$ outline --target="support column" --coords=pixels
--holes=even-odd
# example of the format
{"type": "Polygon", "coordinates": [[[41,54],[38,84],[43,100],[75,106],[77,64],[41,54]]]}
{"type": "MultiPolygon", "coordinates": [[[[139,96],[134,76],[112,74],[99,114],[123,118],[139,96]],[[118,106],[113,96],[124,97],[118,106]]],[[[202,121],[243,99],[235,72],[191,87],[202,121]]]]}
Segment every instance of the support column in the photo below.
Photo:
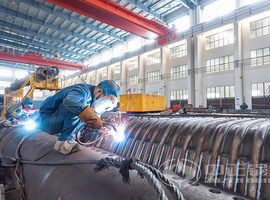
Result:
{"type": "Polygon", "coordinates": [[[122,94],[126,94],[127,90],[127,62],[125,61],[124,61],[120,62],[121,77],[121,81],[120,92],[122,94]]]}
{"type": "Polygon", "coordinates": [[[161,80],[162,85],[161,86],[163,95],[169,98],[166,98],[166,107],[170,107],[170,91],[168,91],[168,87],[169,69],[168,63],[169,59],[169,51],[168,46],[164,46],[160,48],[161,66],[160,73],[161,71],[162,79],[161,77],[162,81],[161,80]]]}
{"type": "MultiPolygon", "coordinates": [[[[242,46],[241,29],[241,25],[242,25],[241,21],[234,21],[233,26],[234,24],[234,50],[235,70],[235,109],[240,109],[240,105],[244,103],[245,99],[244,98],[243,79],[243,62],[241,62],[242,58],[243,58],[242,51],[242,46]]],[[[245,102],[246,103],[251,106],[251,102],[245,102]]]]}
{"type": "Polygon", "coordinates": [[[101,71],[100,70],[96,70],[95,72],[96,74],[96,84],[99,84],[101,81],[101,71]]]}
{"type": "Polygon", "coordinates": [[[200,68],[203,66],[202,63],[201,55],[203,51],[201,43],[200,35],[195,35],[193,36],[194,44],[194,62],[195,84],[195,107],[199,107],[200,105],[207,106],[206,98],[206,94],[204,97],[203,85],[203,81],[202,80],[204,71],[200,68]],[[205,98],[205,102],[204,100],[205,98]]]}
{"type": "Polygon", "coordinates": [[[140,93],[145,93],[145,56],[146,55],[142,54],[138,56],[138,73],[139,85],[140,93]]]}
{"type": "Polygon", "coordinates": [[[191,104],[195,106],[195,67],[194,46],[194,39],[191,35],[191,37],[187,39],[187,65],[189,70],[188,73],[188,104],[191,104]]]}
{"type": "Polygon", "coordinates": [[[113,66],[108,66],[107,69],[107,75],[108,73],[107,79],[109,80],[113,80],[114,68],[113,66]]]}
{"type": "MultiPolygon", "coordinates": [[[[192,32],[189,38],[187,38],[187,63],[189,71],[188,76],[188,103],[194,105],[192,106],[198,107],[199,105],[203,105],[202,92],[203,94],[202,84],[201,79],[202,81],[202,74],[199,74],[200,70],[199,70],[195,68],[200,68],[201,64],[201,54],[200,45],[197,43],[200,42],[197,35],[193,35],[193,29],[192,32]]],[[[195,8],[190,10],[189,12],[190,20],[190,26],[193,27],[201,22],[200,6],[196,6],[195,8]]]]}

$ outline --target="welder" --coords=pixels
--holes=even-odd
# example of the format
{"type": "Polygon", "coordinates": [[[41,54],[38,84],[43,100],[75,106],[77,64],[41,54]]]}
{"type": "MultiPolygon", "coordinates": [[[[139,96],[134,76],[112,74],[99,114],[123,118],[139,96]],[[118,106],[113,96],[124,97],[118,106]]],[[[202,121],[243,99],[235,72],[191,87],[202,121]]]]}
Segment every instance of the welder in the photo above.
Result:
{"type": "Polygon", "coordinates": [[[112,110],[117,104],[117,99],[120,89],[119,85],[112,80],[106,80],[101,82],[96,86],[88,84],[77,84],[64,88],[52,96],[48,97],[43,103],[39,111],[41,119],[41,129],[49,134],[55,135],[59,133],[57,141],[54,147],[55,150],[63,154],[67,154],[78,151],[84,148],[84,146],[82,146],[74,140],[74,135],[78,127],[83,123],[88,124],[89,128],[96,129],[100,129],[103,125],[101,120],[98,115],[105,111],[112,110]],[[95,111],[90,107],[95,107],[95,111]]]}
{"type": "Polygon", "coordinates": [[[6,119],[10,121],[12,125],[19,125],[26,121],[30,119],[30,118],[34,120],[38,117],[38,113],[35,108],[33,110],[33,101],[31,98],[27,97],[23,99],[22,102],[13,104],[7,109],[5,114],[6,118],[6,119]]]}

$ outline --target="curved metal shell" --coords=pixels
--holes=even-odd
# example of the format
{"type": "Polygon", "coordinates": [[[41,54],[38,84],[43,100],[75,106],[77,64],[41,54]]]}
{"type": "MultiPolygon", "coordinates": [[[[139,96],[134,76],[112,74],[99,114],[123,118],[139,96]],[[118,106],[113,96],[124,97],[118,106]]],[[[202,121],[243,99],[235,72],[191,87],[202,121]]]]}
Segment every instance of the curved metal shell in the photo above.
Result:
{"type": "MultiPolygon", "coordinates": [[[[179,188],[186,200],[202,200],[215,199],[219,200],[236,199],[270,199],[269,169],[270,153],[269,145],[270,139],[270,119],[263,119],[213,118],[189,117],[175,119],[167,118],[130,117],[126,118],[120,117],[115,123],[126,121],[125,136],[124,142],[117,142],[113,140],[113,136],[105,136],[93,147],[71,155],[64,156],[54,151],[50,151],[53,147],[56,138],[41,132],[36,133],[24,142],[21,150],[23,158],[33,160],[48,160],[90,158],[101,158],[109,155],[127,157],[134,156],[155,167],[162,170],[179,188]]],[[[131,173],[132,189],[122,183],[121,178],[117,170],[112,168],[108,171],[99,174],[93,173],[93,166],[87,165],[61,166],[38,166],[24,165],[23,171],[26,182],[27,194],[33,199],[53,199],[61,197],[67,199],[157,199],[151,192],[152,188],[144,181],[135,177],[135,173],[131,173]],[[136,197],[137,192],[141,195],[136,197]]],[[[24,130],[3,128],[0,134],[0,153],[15,156],[16,147],[25,134],[24,130]]],[[[85,137],[87,141],[94,141],[100,134],[92,134],[85,137]]]]}
{"type": "MultiPolygon", "coordinates": [[[[150,164],[157,168],[171,171],[181,176],[188,176],[208,185],[213,186],[218,189],[223,189],[246,197],[254,199],[270,199],[270,177],[269,173],[270,169],[269,161],[270,119],[258,119],[218,118],[209,117],[205,118],[195,117],[197,118],[161,118],[135,117],[131,118],[126,128],[126,138],[122,143],[111,148],[106,149],[122,156],[135,156],[148,164],[150,164]]],[[[107,143],[111,144],[112,140],[108,138],[103,141],[104,146],[107,143]]]]}
{"type": "MultiPolygon", "coordinates": [[[[148,200],[157,198],[152,187],[148,183],[146,179],[139,178],[134,170],[130,171],[131,185],[124,184],[118,169],[111,167],[107,170],[97,173],[93,172],[94,165],[90,164],[63,165],[53,166],[46,166],[23,164],[21,174],[24,181],[26,192],[26,199],[33,200],[51,200],[53,199],[57,200],[61,199],[66,200],[87,200],[102,200],[107,199],[114,200],[141,199],[148,200]]],[[[97,148],[89,147],[81,151],[68,155],[63,155],[53,150],[57,137],[52,136],[40,131],[36,131],[25,140],[22,144],[20,152],[23,159],[29,160],[42,161],[74,160],[79,159],[97,159],[104,158],[109,156],[114,158],[118,156],[106,151],[102,151],[97,148]]],[[[30,133],[22,128],[8,128],[0,127],[0,154],[15,157],[15,153],[18,146],[23,137],[30,133]]],[[[14,176],[13,180],[17,180],[14,176]]]]}

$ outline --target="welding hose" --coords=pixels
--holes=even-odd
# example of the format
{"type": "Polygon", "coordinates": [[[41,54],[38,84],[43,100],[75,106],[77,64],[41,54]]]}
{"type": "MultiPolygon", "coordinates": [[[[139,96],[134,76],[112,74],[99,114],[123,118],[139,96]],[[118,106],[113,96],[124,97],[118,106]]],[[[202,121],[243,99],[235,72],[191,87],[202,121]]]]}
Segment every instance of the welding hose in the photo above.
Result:
{"type": "MultiPolygon", "coordinates": [[[[98,138],[93,141],[85,143],[80,140],[80,134],[82,131],[86,131],[88,129],[89,131],[96,132],[97,134],[98,130],[99,129],[95,129],[87,128],[88,125],[86,123],[84,124],[76,131],[75,136],[75,140],[80,144],[84,146],[91,146],[96,143],[103,137],[109,133],[107,133],[105,132],[101,134],[98,138]]],[[[113,125],[109,123],[105,122],[103,122],[103,127],[108,127],[108,126],[112,127],[115,132],[117,131],[116,127],[113,125]]]]}

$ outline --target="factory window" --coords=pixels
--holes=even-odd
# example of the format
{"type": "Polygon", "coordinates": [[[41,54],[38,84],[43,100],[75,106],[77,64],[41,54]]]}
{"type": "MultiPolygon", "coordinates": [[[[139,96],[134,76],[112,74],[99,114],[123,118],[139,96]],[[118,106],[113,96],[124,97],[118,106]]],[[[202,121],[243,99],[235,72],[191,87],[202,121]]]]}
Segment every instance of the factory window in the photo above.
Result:
{"type": "Polygon", "coordinates": [[[267,97],[270,93],[270,82],[266,82],[264,83],[258,83],[252,84],[252,96],[263,96],[267,95],[267,97]]]}
{"type": "Polygon", "coordinates": [[[187,54],[187,44],[182,44],[184,45],[180,45],[175,47],[170,48],[170,59],[181,57],[186,56],[187,54]]]}
{"type": "Polygon", "coordinates": [[[147,77],[148,83],[160,81],[160,70],[156,71],[147,73],[147,77]]]}
{"type": "Polygon", "coordinates": [[[7,69],[1,69],[1,71],[0,76],[3,77],[11,77],[12,75],[12,71],[7,69]]]}
{"type": "Polygon", "coordinates": [[[179,66],[170,68],[170,79],[174,79],[178,78],[187,77],[188,73],[187,65],[181,65],[183,66],[179,66]]]}
{"type": "Polygon", "coordinates": [[[35,97],[41,98],[42,96],[43,98],[43,91],[34,91],[33,95],[35,99],[35,97]]]}
{"type": "Polygon", "coordinates": [[[72,80],[70,79],[69,78],[66,82],[66,86],[68,86],[72,85],[72,80]]]}
{"type": "Polygon", "coordinates": [[[137,75],[135,76],[130,76],[129,79],[129,85],[137,85],[138,83],[138,76],[137,75]]]}
{"type": "Polygon", "coordinates": [[[230,56],[225,56],[208,60],[206,62],[206,72],[208,73],[212,73],[217,72],[230,70],[234,69],[234,56],[232,55],[228,55],[230,56]]]}
{"type": "Polygon", "coordinates": [[[147,56],[147,65],[152,65],[153,64],[160,63],[160,52],[158,52],[147,56]]]}
{"type": "Polygon", "coordinates": [[[178,18],[169,24],[171,28],[172,27],[174,26],[176,30],[176,32],[178,32],[186,30],[189,28],[190,28],[190,20],[189,15],[185,15],[183,16],[179,18],[178,18]]]}
{"type": "Polygon", "coordinates": [[[123,44],[113,47],[113,57],[118,57],[124,54],[125,53],[124,49],[124,45],[123,44]]]}
{"type": "Polygon", "coordinates": [[[270,49],[269,47],[265,47],[267,48],[263,48],[254,50],[251,51],[251,66],[256,66],[268,64],[270,63],[270,49]]]}
{"type": "Polygon", "coordinates": [[[256,2],[261,1],[259,0],[243,0],[242,2],[242,6],[243,6],[255,3],[256,2]]]}
{"type": "Polygon", "coordinates": [[[101,56],[103,62],[108,60],[112,58],[111,51],[107,50],[108,51],[104,51],[101,55],[101,56]]]}
{"type": "Polygon", "coordinates": [[[207,99],[216,98],[228,98],[235,97],[235,87],[233,86],[221,86],[219,87],[215,87],[207,88],[207,99]]]}
{"type": "Polygon", "coordinates": [[[202,11],[202,21],[200,22],[203,22],[211,20],[219,16],[221,16],[233,11],[234,9],[235,11],[235,0],[217,0],[211,3],[205,6],[201,7],[202,11]]]}
{"type": "Polygon", "coordinates": [[[129,61],[129,70],[137,69],[138,67],[138,59],[133,60],[129,61]]]}
{"type": "Polygon", "coordinates": [[[120,87],[121,81],[120,79],[119,79],[115,80],[114,80],[120,87]]]}
{"type": "Polygon", "coordinates": [[[96,72],[92,73],[92,80],[95,80],[96,78],[96,73],[94,73],[96,72]]]}
{"type": "Polygon", "coordinates": [[[15,71],[15,77],[16,79],[20,79],[26,77],[28,75],[28,71],[15,71]]]}
{"type": "Polygon", "coordinates": [[[0,86],[5,87],[10,87],[10,84],[12,84],[8,81],[0,81],[0,86]]]}
{"type": "Polygon", "coordinates": [[[93,56],[91,59],[91,63],[92,65],[96,65],[100,63],[100,61],[99,56],[93,56]]]}
{"type": "Polygon", "coordinates": [[[266,17],[268,18],[261,19],[253,22],[250,22],[250,38],[260,37],[261,36],[269,34],[270,17],[266,17]]]}
{"type": "Polygon", "coordinates": [[[102,73],[101,76],[103,77],[107,77],[107,68],[103,68],[105,69],[102,69],[102,73]]]}
{"type": "Polygon", "coordinates": [[[230,29],[225,31],[212,35],[206,37],[206,50],[212,49],[220,47],[227,45],[232,44],[234,43],[233,30],[234,29],[230,29]]]}
{"type": "Polygon", "coordinates": [[[145,39],[145,44],[143,45],[147,45],[155,42],[155,40],[153,39],[145,39]]]}
{"type": "Polygon", "coordinates": [[[119,74],[120,72],[120,65],[116,65],[115,67],[114,65],[114,74],[119,74]]]}
{"type": "Polygon", "coordinates": [[[149,92],[146,94],[153,95],[161,95],[161,93],[159,92],[149,92]]]}
{"type": "Polygon", "coordinates": [[[172,90],[174,91],[170,91],[170,100],[183,100],[188,99],[188,90],[172,90]]]}
{"type": "Polygon", "coordinates": [[[139,37],[135,37],[137,38],[133,38],[132,40],[127,41],[127,47],[128,51],[133,51],[141,47],[141,38],[139,37]]]}

